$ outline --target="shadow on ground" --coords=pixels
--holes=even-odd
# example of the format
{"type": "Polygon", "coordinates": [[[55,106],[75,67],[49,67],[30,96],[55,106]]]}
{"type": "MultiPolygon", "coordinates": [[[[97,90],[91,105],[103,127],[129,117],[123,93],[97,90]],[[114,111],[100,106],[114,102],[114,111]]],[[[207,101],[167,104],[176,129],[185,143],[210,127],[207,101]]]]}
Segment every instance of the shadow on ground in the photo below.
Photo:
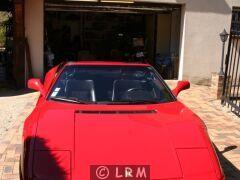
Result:
{"type": "Polygon", "coordinates": [[[223,151],[219,151],[215,144],[214,145],[214,146],[218,155],[220,162],[221,165],[223,169],[224,173],[226,177],[226,180],[239,180],[240,178],[240,170],[234,166],[235,165],[231,163],[224,155],[224,153],[231,151],[237,148],[237,146],[230,146],[226,147],[223,151]]]}
{"type": "Polygon", "coordinates": [[[35,92],[34,91],[27,89],[18,90],[10,89],[0,89],[0,97],[9,97],[22,95],[27,94],[35,92]]]}

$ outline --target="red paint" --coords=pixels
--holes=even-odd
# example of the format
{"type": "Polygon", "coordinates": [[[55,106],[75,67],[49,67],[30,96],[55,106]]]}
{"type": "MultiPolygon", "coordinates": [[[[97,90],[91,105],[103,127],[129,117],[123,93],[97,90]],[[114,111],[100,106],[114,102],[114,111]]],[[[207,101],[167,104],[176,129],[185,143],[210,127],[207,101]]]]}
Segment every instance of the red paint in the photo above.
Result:
{"type": "Polygon", "coordinates": [[[44,87],[41,82],[40,79],[33,79],[35,78],[31,79],[28,81],[28,88],[31,89],[35,90],[40,92],[42,96],[46,96],[46,90],[45,92],[44,87]]]}
{"type": "Polygon", "coordinates": [[[176,96],[178,96],[178,95],[181,91],[186,90],[190,88],[190,82],[188,81],[180,81],[177,83],[177,87],[171,92],[176,96]]]}
{"type": "MultiPolygon", "coordinates": [[[[219,180],[224,178],[219,162],[207,133],[205,126],[199,117],[198,117],[184,105],[178,101],[169,103],[148,105],[87,105],[73,104],[61,102],[48,101],[45,97],[41,97],[35,109],[25,122],[23,135],[24,145],[24,150],[21,157],[21,165],[22,173],[26,180],[35,177],[42,179],[59,179],[86,180],[90,179],[90,165],[145,165],[150,166],[151,179],[169,179],[200,180],[204,179],[213,180],[219,180]],[[155,110],[155,113],[135,114],[84,114],[83,111],[147,111],[155,110]]],[[[47,95],[51,87],[61,71],[54,71],[46,78],[47,82],[42,85],[36,80],[29,80],[29,88],[42,90],[44,86],[47,95]]],[[[151,66],[147,64],[132,64],[117,62],[77,62],[64,65],[110,65],[123,66],[151,66]]],[[[189,82],[180,82],[177,87],[173,92],[176,96],[181,90],[189,88],[189,82]]]]}
{"type": "Polygon", "coordinates": [[[146,67],[150,66],[149,64],[137,63],[131,63],[123,62],[107,61],[80,61],[76,62],[70,62],[65,65],[95,65],[99,66],[103,65],[120,66],[142,66],[146,67]]]}
{"type": "Polygon", "coordinates": [[[48,71],[45,77],[44,84],[44,90],[47,92],[51,86],[56,76],[57,71],[59,67],[60,66],[56,66],[54,67],[48,71]]]}

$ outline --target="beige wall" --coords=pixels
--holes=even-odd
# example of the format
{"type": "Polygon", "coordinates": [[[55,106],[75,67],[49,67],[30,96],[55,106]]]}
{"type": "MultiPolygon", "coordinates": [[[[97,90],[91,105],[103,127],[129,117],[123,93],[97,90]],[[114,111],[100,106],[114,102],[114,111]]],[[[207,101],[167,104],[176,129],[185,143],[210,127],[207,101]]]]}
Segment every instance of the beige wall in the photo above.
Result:
{"type": "Polygon", "coordinates": [[[219,34],[225,27],[229,33],[230,28],[231,18],[231,14],[232,6],[240,6],[240,0],[173,0],[136,0],[139,1],[146,2],[167,3],[182,4],[184,8],[183,9],[182,15],[185,19],[182,20],[182,27],[180,47],[181,56],[180,63],[179,79],[188,79],[195,83],[199,83],[208,84],[211,77],[211,72],[218,72],[220,67],[221,59],[221,42],[219,38],[219,34]]]}
{"type": "Polygon", "coordinates": [[[171,17],[172,19],[171,14],[159,14],[157,18],[157,38],[156,53],[158,53],[162,55],[169,55],[171,46],[170,47],[171,39],[171,17]]]}
{"type": "MultiPolygon", "coordinates": [[[[180,49],[180,64],[179,79],[188,79],[196,83],[208,83],[212,72],[217,72],[219,69],[221,58],[221,42],[219,38],[219,33],[225,28],[229,31],[230,27],[232,6],[240,6],[240,0],[136,0],[140,1],[162,3],[167,3],[182,4],[184,8],[182,14],[182,23],[180,49]]],[[[41,76],[43,69],[43,3],[39,0],[26,0],[26,33],[30,41],[31,50],[33,62],[34,71],[37,76],[41,76]]]]}
{"type": "Polygon", "coordinates": [[[44,27],[44,14],[43,1],[41,0],[25,0],[25,28],[26,36],[28,39],[29,44],[32,63],[33,71],[35,77],[42,77],[43,73],[43,65],[44,59],[43,61],[44,43],[43,41],[44,37],[43,29],[44,27]]]}
{"type": "Polygon", "coordinates": [[[229,1],[227,4],[224,0],[201,0],[200,5],[197,0],[191,0],[196,3],[186,4],[186,16],[185,23],[186,27],[185,32],[185,44],[184,51],[183,68],[183,72],[182,77],[188,79],[189,79],[193,82],[203,84],[208,84],[211,77],[211,72],[218,72],[220,67],[221,59],[221,53],[222,45],[219,37],[219,33],[225,28],[229,31],[230,30],[231,16],[231,11],[232,7],[229,1]]]}
{"type": "Polygon", "coordinates": [[[159,53],[160,55],[164,55],[179,54],[179,41],[180,31],[181,15],[180,11],[176,10],[171,13],[167,13],[159,14],[157,16],[157,34],[156,49],[156,53],[159,53]]]}

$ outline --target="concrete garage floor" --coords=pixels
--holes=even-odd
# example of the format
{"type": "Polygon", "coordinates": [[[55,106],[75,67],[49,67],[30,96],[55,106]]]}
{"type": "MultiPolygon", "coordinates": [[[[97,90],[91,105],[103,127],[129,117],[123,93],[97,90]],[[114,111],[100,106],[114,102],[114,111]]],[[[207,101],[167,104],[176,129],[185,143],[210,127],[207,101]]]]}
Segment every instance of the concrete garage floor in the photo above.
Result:
{"type": "MultiPolygon", "coordinates": [[[[204,86],[192,85],[191,89],[181,93],[179,99],[201,117],[206,124],[211,138],[216,148],[223,168],[228,180],[236,180],[240,179],[240,130],[239,132],[240,124],[240,119],[231,113],[230,113],[228,109],[221,106],[219,101],[215,100],[209,87],[204,86]]],[[[32,111],[36,102],[39,93],[31,93],[23,91],[24,92],[0,92],[0,179],[10,179],[15,180],[19,179],[18,176],[19,158],[21,150],[22,127],[25,119],[32,111]]],[[[168,81],[168,83],[171,87],[175,87],[176,81],[168,81]]]]}

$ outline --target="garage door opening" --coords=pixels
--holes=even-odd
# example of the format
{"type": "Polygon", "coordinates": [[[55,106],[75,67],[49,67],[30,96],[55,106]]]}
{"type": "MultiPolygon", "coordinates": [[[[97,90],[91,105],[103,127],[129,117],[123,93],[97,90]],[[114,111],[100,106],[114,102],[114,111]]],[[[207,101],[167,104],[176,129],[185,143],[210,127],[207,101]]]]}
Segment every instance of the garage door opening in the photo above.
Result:
{"type": "Polygon", "coordinates": [[[45,72],[55,65],[65,61],[97,60],[112,61],[141,62],[147,62],[155,66],[165,79],[178,79],[180,23],[181,19],[181,14],[180,7],[158,7],[129,5],[121,6],[123,5],[100,6],[92,5],[86,5],[79,3],[77,5],[45,3],[45,56],[44,65],[45,72]]]}

